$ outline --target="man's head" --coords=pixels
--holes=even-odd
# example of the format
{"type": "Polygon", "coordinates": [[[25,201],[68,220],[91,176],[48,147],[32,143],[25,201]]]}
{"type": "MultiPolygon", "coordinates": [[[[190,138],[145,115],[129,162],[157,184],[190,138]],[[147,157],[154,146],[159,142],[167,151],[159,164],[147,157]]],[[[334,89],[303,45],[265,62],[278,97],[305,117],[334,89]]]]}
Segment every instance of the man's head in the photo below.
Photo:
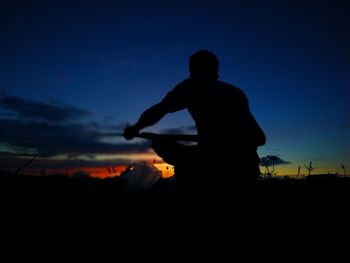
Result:
{"type": "Polygon", "coordinates": [[[191,78],[218,79],[218,75],[219,61],[215,54],[209,51],[205,50],[200,50],[190,56],[189,66],[190,70],[190,74],[191,78]]]}

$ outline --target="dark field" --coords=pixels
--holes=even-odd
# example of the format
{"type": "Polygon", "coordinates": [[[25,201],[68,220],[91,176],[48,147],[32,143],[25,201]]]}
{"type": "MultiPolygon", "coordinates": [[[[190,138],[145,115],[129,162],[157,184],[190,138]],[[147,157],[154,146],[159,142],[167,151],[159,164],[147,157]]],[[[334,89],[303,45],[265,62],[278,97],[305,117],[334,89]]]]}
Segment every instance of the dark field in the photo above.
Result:
{"type": "Polygon", "coordinates": [[[67,256],[73,254],[86,257],[97,253],[100,258],[107,256],[114,262],[201,262],[205,260],[211,262],[270,262],[271,260],[281,262],[349,262],[350,182],[349,178],[301,180],[269,180],[259,181],[247,191],[239,187],[234,195],[232,204],[216,201],[214,212],[209,208],[204,200],[197,199],[190,204],[169,182],[164,181],[148,193],[123,193],[123,183],[119,178],[109,179],[74,178],[58,176],[34,177],[1,174],[1,234],[3,250],[11,253],[11,257],[22,256],[35,259],[50,250],[51,257],[67,256]],[[232,211],[233,217],[221,216],[219,211],[232,211]]]}

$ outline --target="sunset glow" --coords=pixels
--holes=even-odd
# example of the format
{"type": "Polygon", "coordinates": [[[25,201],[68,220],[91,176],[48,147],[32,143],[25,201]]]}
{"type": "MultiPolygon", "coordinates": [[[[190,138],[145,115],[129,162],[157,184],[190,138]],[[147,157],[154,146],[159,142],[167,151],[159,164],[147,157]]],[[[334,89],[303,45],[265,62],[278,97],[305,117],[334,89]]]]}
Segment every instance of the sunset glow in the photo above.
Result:
{"type": "Polygon", "coordinates": [[[42,257],[49,263],[56,258],[68,259],[98,256],[118,263],[140,262],[222,263],[227,262],[344,262],[349,258],[350,208],[350,0],[0,0],[0,169],[2,258],[17,262],[35,262],[42,257]]]}
{"type": "MultiPolygon", "coordinates": [[[[300,165],[302,173],[306,173],[304,166],[311,161],[315,165],[314,173],[342,173],[341,163],[350,170],[350,139],[349,38],[347,6],[341,1],[307,4],[302,1],[276,1],[269,3],[260,0],[248,5],[243,1],[209,1],[202,4],[182,0],[171,3],[165,2],[154,4],[147,1],[122,1],[112,1],[108,4],[72,4],[65,1],[44,1],[35,5],[28,1],[5,1],[2,5],[1,47],[0,112],[0,169],[13,173],[34,156],[38,158],[19,172],[26,174],[50,174],[57,173],[72,174],[82,171],[96,177],[103,178],[120,174],[123,168],[138,162],[154,162],[167,178],[174,173],[173,167],[163,163],[153,151],[149,140],[137,139],[128,142],[120,135],[127,125],[135,123],[144,110],[162,100],[169,91],[189,76],[188,57],[200,49],[212,50],[220,60],[219,79],[242,89],[247,96],[252,113],[266,134],[266,144],[258,149],[259,157],[274,155],[286,162],[275,167],[278,176],[296,174],[300,165]],[[115,172],[109,172],[115,166],[115,172]]],[[[195,133],[195,124],[187,110],[166,115],[158,124],[141,131],[178,134],[195,133]]]]}

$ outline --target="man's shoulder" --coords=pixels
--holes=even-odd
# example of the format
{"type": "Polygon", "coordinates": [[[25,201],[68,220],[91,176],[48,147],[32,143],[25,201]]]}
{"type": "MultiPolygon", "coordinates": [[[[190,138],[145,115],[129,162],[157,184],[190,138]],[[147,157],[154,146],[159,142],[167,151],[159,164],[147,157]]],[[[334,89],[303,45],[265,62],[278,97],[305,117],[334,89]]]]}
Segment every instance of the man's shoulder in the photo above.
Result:
{"type": "Polygon", "coordinates": [[[218,80],[217,83],[218,87],[230,92],[235,93],[238,95],[245,96],[245,93],[241,89],[236,86],[232,84],[221,81],[218,80]]]}
{"type": "Polygon", "coordinates": [[[189,86],[192,84],[190,79],[188,79],[190,78],[186,79],[178,83],[175,87],[176,88],[180,87],[178,88],[189,86]]]}
{"type": "Polygon", "coordinates": [[[192,86],[187,78],[179,83],[172,89],[168,92],[163,101],[176,100],[182,99],[186,97],[188,97],[189,90],[191,90],[187,87],[192,86]]]}
{"type": "Polygon", "coordinates": [[[177,84],[169,93],[172,94],[186,94],[190,93],[191,89],[193,85],[193,84],[190,79],[185,79],[177,84]]]}

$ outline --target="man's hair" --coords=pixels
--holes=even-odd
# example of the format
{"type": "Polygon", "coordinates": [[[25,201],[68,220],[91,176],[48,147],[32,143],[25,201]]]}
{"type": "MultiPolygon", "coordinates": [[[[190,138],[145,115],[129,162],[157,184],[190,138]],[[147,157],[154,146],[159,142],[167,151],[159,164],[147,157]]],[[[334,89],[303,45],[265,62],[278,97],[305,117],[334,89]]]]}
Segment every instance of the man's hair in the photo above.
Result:
{"type": "Polygon", "coordinates": [[[219,63],[219,61],[215,54],[209,51],[205,50],[200,50],[190,56],[189,64],[190,72],[191,75],[197,75],[206,76],[210,77],[213,76],[217,77],[218,73],[219,63]]]}

